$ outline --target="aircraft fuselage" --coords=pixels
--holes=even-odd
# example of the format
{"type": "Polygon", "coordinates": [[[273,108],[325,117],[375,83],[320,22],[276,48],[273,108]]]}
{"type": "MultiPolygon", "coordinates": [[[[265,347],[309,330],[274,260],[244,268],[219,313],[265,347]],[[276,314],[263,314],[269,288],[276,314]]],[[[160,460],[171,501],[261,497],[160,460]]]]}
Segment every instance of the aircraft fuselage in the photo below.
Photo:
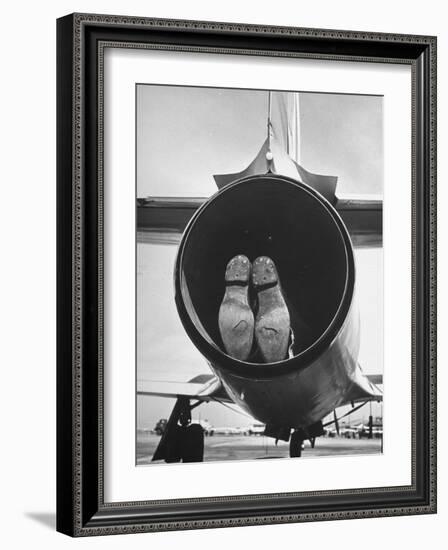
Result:
{"type": "Polygon", "coordinates": [[[292,428],[306,427],[322,419],[336,408],[345,402],[353,385],[359,350],[359,317],[356,305],[354,302],[339,333],[325,350],[307,366],[278,376],[243,377],[223,369],[217,364],[211,366],[215,373],[221,380],[227,392],[242,409],[261,422],[279,427],[292,428]]]}

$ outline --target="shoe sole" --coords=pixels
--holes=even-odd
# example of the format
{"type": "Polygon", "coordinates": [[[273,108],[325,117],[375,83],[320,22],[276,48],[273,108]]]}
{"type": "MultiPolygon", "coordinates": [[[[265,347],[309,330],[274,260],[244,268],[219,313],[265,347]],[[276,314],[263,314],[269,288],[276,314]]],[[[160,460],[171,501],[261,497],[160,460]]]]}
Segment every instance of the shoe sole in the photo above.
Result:
{"type": "Polygon", "coordinates": [[[268,363],[281,361],[287,358],[291,330],[289,312],[281,290],[279,276],[274,262],[268,257],[263,256],[256,259],[252,266],[252,283],[258,297],[258,309],[255,322],[255,338],[264,361],[268,363]]]}
{"type": "Polygon", "coordinates": [[[219,311],[219,327],[221,336],[226,352],[232,357],[239,360],[246,360],[251,352],[253,342],[254,330],[254,318],[252,310],[249,304],[249,284],[251,272],[251,266],[250,262],[246,256],[240,255],[231,259],[227,266],[225,274],[226,290],[219,311]]]}

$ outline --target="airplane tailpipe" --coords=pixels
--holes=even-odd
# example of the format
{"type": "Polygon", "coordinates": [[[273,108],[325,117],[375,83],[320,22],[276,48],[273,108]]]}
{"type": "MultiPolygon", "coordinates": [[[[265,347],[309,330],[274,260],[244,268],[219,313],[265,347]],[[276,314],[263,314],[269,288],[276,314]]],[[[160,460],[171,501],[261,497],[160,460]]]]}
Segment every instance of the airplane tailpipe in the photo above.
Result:
{"type": "MultiPolygon", "coordinates": [[[[350,308],[353,296],[355,275],[353,251],[349,234],[343,222],[331,204],[312,188],[293,179],[273,174],[246,177],[226,186],[209,199],[195,214],[186,228],[179,247],[175,268],[176,303],[181,320],[189,337],[212,366],[248,377],[279,374],[311,363],[339,333],[350,308]],[[246,255],[252,263],[259,256],[271,257],[278,270],[281,288],[289,310],[293,336],[288,357],[277,363],[260,363],[255,352],[245,361],[234,359],[225,352],[218,325],[218,316],[225,289],[224,278],[227,262],[236,255],[246,255]]],[[[252,306],[256,308],[255,296],[251,294],[252,306]]]]}

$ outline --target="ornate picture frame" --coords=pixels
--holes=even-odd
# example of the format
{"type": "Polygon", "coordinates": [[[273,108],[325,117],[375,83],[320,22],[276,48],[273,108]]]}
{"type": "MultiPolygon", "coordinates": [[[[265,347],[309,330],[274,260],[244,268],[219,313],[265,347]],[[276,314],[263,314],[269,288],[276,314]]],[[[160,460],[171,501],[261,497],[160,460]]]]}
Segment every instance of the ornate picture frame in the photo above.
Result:
{"type": "Polygon", "coordinates": [[[71,536],[82,536],[342,519],[436,513],[436,37],[299,28],[83,14],[73,14],[57,20],[57,212],[58,252],[57,445],[57,530],[71,536]],[[107,48],[249,56],[262,56],[272,59],[302,59],[410,66],[412,110],[409,114],[412,129],[411,162],[411,264],[412,352],[409,358],[411,382],[411,484],[401,485],[286,492],[182,497],[166,499],[153,499],[149,488],[146,500],[105,501],[104,448],[104,405],[105,401],[104,324],[105,309],[104,272],[105,211],[104,200],[104,53],[107,48]]]}

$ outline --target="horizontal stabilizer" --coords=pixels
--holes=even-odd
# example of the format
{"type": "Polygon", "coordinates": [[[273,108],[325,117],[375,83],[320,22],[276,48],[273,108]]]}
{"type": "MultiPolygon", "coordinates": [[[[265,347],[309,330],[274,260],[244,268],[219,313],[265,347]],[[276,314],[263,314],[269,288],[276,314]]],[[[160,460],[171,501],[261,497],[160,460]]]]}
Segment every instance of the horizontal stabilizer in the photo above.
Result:
{"type": "MultiPolygon", "coordinates": [[[[184,229],[194,214],[208,199],[204,197],[148,197],[137,199],[137,238],[138,242],[162,244],[179,244],[184,229]]],[[[345,224],[355,247],[377,247],[382,245],[382,202],[381,197],[360,195],[338,195],[336,200],[335,207],[345,224]]],[[[225,185],[227,179],[217,181],[219,186],[225,185]]],[[[233,176],[229,177],[231,182],[233,176]]],[[[331,176],[321,176],[322,178],[331,176]]]]}

